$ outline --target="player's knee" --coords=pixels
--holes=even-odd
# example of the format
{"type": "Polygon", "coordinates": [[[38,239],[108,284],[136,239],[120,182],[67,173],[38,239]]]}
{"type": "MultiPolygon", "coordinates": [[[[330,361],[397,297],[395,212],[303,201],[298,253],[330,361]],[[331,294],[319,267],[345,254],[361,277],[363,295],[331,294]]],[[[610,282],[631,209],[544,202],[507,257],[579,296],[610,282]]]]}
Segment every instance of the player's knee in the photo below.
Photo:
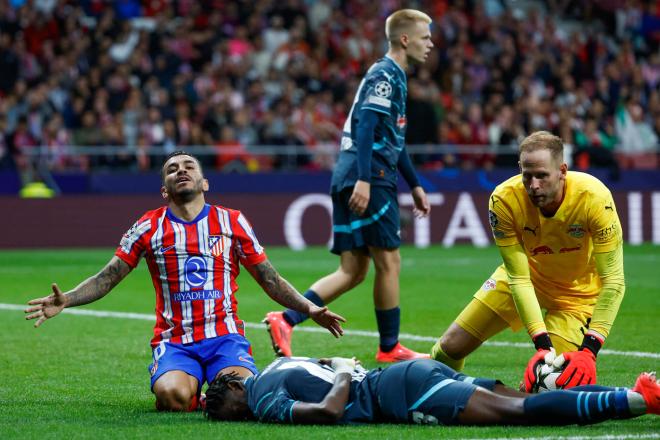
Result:
{"type": "Polygon", "coordinates": [[[157,392],[156,390],[157,409],[163,411],[188,411],[195,396],[194,391],[186,389],[183,387],[171,386],[167,385],[159,388],[157,392]]]}
{"type": "Polygon", "coordinates": [[[463,424],[475,424],[479,425],[488,424],[520,424],[524,422],[524,398],[503,396],[482,388],[477,388],[469,399],[465,408],[459,415],[459,421],[463,424]]]}
{"type": "Polygon", "coordinates": [[[339,269],[348,280],[349,289],[351,289],[362,283],[365,279],[368,272],[369,267],[368,264],[363,266],[359,265],[348,267],[343,267],[339,269]]]}
{"type": "Polygon", "coordinates": [[[443,363],[456,371],[462,371],[465,364],[465,358],[456,359],[449,356],[443,349],[440,340],[432,347],[430,355],[432,359],[443,363]]]}
{"type": "Polygon", "coordinates": [[[521,397],[503,396],[496,395],[496,399],[491,399],[491,411],[499,418],[499,422],[515,424],[521,423],[521,418],[523,418],[525,413],[524,404],[525,399],[521,397]]]}
{"type": "Polygon", "coordinates": [[[444,362],[451,361],[457,362],[462,360],[466,357],[473,351],[471,347],[466,344],[463,338],[455,332],[447,331],[440,339],[440,347],[442,351],[448,358],[444,362]]]}
{"type": "Polygon", "coordinates": [[[400,270],[401,262],[400,254],[394,252],[384,255],[382,258],[374,259],[374,264],[376,272],[387,274],[399,274],[400,270]]]}
{"type": "Polygon", "coordinates": [[[440,338],[440,347],[441,351],[438,353],[444,358],[446,358],[442,360],[446,363],[447,358],[454,360],[460,359],[464,357],[460,352],[460,346],[457,345],[451,337],[446,334],[440,338]]]}
{"type": "Polygon", "coordinates": [[[351,288],[356,286],[360,284],[365,280],[367,272],[368,272],[368,267],[363,270],[359,269],[354,271],[350,274],[351,283],[352,287],[351,288]]]}

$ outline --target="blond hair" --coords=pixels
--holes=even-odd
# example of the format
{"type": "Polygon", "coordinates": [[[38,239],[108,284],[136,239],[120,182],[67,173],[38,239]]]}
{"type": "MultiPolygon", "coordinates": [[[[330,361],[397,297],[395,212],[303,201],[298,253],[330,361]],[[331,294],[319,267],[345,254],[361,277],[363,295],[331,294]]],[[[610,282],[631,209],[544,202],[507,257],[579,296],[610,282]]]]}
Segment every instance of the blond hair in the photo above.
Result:
{"type": "Polygon", "coordinates": [[[413,9],[401,9],[388,16],[385,23],[385,31],[387,39],[391,45],[400,44],[400,38],[404,33],[408,32],[415,23],[420,21],[429,24],[433,21],[426,13],[413,9]]]}
{"type": "Polygon", "coordinates": [[[531,152],[545,149],[550,151],[551,156],[557,163],[563,163],[563,142],[561,138],[547,131],[537,131],[526,137],[521,143],[519,147],[519,156],[524,152],[531,152]]]}

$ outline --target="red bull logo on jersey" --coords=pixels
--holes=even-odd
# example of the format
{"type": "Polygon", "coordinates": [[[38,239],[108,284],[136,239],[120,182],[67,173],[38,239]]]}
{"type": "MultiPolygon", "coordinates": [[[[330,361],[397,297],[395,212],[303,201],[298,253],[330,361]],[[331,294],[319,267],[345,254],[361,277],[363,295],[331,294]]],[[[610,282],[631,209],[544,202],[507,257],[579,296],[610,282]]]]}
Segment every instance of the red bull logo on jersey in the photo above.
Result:
{"type": "Polygon", "coordinates": [[[539,254],[554,254],[554,252],[550,247],[543,245],[542,245],[533,249],[531,255],[535,256],[539,254]]]}
{"type": "Polygon", "coordinates": [[[583,228],[581,224],[571,224],[568,229],[567,232],[569,235],[575,238],[582,238],[586,232],[584,228],[583,228]]]}

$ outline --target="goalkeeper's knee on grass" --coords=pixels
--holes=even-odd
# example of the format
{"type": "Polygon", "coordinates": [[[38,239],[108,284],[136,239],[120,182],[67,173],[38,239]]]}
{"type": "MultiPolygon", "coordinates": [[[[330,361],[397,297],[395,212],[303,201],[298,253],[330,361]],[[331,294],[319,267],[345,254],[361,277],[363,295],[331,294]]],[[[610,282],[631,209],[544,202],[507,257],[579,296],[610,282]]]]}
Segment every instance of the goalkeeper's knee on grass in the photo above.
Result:
{"type": "Polygon", "coordinates": [[[458,359],[454,359],[447,355],[442,349],[440,339],[434,345],[431,350],[430,354],[430,358],[441,362],[457,371],[462,371],[465,363],[465,358],[458,359]]]}

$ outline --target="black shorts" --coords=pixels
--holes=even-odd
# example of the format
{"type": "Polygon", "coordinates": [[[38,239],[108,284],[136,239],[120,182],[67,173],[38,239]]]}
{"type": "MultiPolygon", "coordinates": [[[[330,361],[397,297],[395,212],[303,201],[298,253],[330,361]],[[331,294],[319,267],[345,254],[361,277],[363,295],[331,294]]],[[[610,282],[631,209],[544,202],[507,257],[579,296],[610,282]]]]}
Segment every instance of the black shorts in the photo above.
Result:
{"type": "Polygon", "coordinates": [[[353,191],[353,187],[346,188],[339,192],[332,194],[333,210],[333,235],[334,241],[331,251],[338,255],[345,251],[360,249],[367,251],[369,246],[384,249],[395,249],[400,247],[400,223],[398,199],[396,189],[387,187],[372,186],[370,190],[370,199],[366,211],[360,217],[349,209],[348,203],[353,191]]]}

